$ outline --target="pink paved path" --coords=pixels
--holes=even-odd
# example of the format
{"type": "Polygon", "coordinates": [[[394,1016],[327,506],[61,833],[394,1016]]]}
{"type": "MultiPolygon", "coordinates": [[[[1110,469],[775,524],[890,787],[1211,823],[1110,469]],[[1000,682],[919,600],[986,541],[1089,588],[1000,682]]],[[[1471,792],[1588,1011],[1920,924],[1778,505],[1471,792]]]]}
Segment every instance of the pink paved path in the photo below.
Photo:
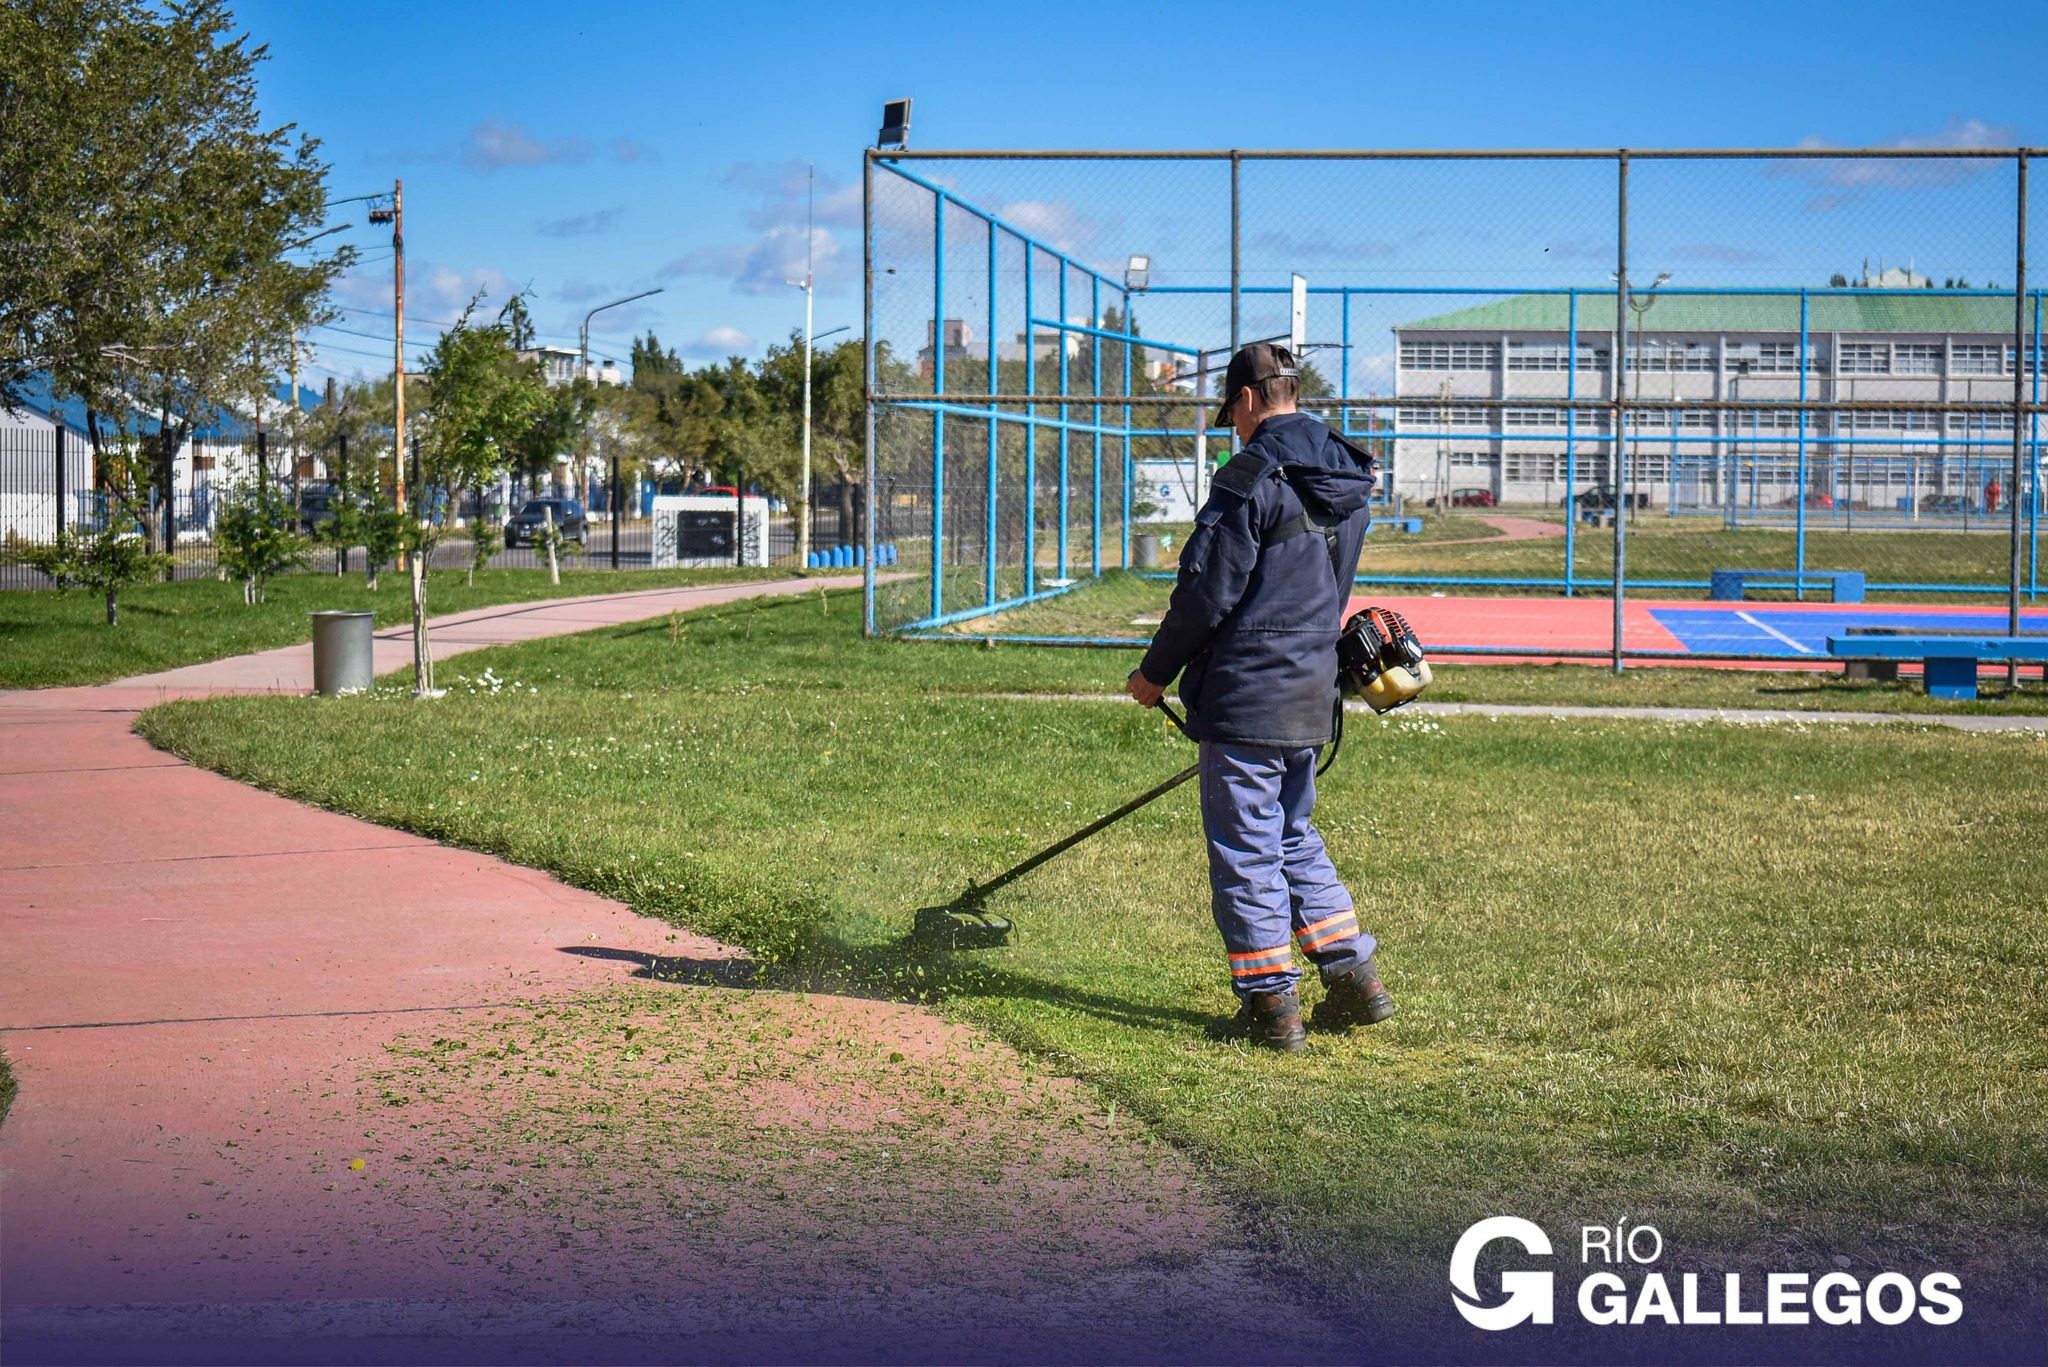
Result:
{"type": "MultiPolygon", "coordinates": [[[[343,1169],[338,1156],[360,1150],[364,1117],[344,1101],[385,1041],[465,1009],[575,992],[625,977],[639,953],[717,959],[733,953],[531,870],[297,804],[189,766],[129,733],[136,711],[164,700],[229,691],[306,690],[311,652],[300,646],[98,686],[0,694],[0,1033],[22,1088],[0,1135],[0,1292],[9,1361],[308,1356],[340,1361],[450,1353],[460,1360],[722,1355],[680,1343],[656,1314],[631,1338],[614,1305],[582,1317],[511,1296],[490,1269],[451,1264],[442,1221],[387,1200],[343,1169]],[[480,1305],[501,1318],[501,1338],[452,1351],[444,1334],[470,1333],[480,1305]],[[151,1335],[187,1323],[197,1338],[176,1351],[151,1335]],[[140,1331],[119,1316],[137,1306],[158,1307],[140,1331]],[[574,1321],[583,1337],[547,1342],[551,1327],[574,1321]],[[563,953],[584,944],[621,952],[616,959],[563,953]],[[258,1318],[244,1325],[220,1315],[238,1307],[258,1318]],[[239,1347],[199,1347],[208,1333],[239,1347]]],[[[722,585],[503,606],[436,622],[437,655],[657,616],[739,598],[858,583],[844,578],[722,585]]],[[[833,1310],[790,1303],[792,1333],[811,1321],[821,1338],[721,1338],[730,1357],[832,1356],[833,1310]]],[[[884,1002],[849,1006],[871,1036],[913,1040],[937,1025],[921,1012],[884,1002]]],[[[956,1333],[975,1311],[925,1306],[925,1354],[967,1356],[956,1333]]],[[[410,660],[405,631],[379,633],[379,671],[410,660]]],[[[698,1329],[725,1333],[750,1313],[697,1307],[698,1329]]]]}

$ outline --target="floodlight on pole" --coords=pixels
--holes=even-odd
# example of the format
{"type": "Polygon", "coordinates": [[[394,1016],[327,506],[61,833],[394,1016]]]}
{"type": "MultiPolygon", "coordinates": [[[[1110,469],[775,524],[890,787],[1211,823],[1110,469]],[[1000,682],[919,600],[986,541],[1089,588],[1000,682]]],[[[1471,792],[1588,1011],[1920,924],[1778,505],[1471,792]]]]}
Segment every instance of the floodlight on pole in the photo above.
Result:
{"type": "Polygon", "coordinates": [[[587,379],[589,370],[589,331],[591,319],[598,313],[663,292],[665,287],[657,287],[599,305],[586,313],[579,333],[579,373],[587,379]]]}
{"type": "MultiPolygon", "coordinates": [[[[805,297],[803,411],[800,478],[796,511],[797,531],[797,559],[800,566],[807,568],[810,560],[812,413],[812,368],[814,300],[814,166],[807,169],[806,275],[802,280],[785,282],[802,290],[805,297]]],[[[885,109],[885,135],[888,131],[889,115],[885,109]]],[[[904,105],[903,119],[907,126],[907,101],[904,105]]]]}
{"type": "Polygon", "coordinates": [[[885,101],[881,129],[877,135],[876,148],[906,148],[909,133],[912,101],[907,99],[885,101]]]}
{"type": "Polygon", "coordinates": [[[1129,258],[1124,277],[1124,285],[1127,292],[1141,292],[1149,288],[1150,257],[1144,254],[1132,254],[1129,258]]]}

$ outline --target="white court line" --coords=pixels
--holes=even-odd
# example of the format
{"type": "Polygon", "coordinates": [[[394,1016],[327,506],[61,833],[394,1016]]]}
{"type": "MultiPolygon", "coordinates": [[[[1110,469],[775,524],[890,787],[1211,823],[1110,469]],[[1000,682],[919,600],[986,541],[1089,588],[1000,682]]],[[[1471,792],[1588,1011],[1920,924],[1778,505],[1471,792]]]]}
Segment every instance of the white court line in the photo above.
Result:
{"type": "Polygon", "coordinates": [[[1816,654],[1811,648],[1777,630],[1745,611],[1738,611],[1735,616],[1803,654],[1816,654]]]}

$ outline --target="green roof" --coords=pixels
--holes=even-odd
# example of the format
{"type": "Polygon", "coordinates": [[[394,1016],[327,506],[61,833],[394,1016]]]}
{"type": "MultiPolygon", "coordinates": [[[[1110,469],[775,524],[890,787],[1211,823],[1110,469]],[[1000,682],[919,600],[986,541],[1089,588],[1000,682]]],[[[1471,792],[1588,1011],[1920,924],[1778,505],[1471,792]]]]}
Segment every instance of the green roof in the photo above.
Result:
{"type": "MultiPolygon", "coordinates": [[[[1808,326],[1810,332],[1895,332],[2011,334],[2014,317],[2012,298],[1927,291],[1920,294],[1818,294],[1809,297],[1808,326]]],[[[1798,332],[1801,300],[1795,295],[1712,294],[1661,294],[1642,316],[1644,328],[1658,332],[1798,332]]],[[[1527,294],[1398,325],[1398,330],[1449,330],[1495,332],[1564,332],[1568,326],[1569,298],[1561,294],[1527,294]]],[[[1611,293],[1586,292],[1578,296],[1577,323],[1580,331],[1598,333],[1613,330],[1615,301],[1611,293]]]]}

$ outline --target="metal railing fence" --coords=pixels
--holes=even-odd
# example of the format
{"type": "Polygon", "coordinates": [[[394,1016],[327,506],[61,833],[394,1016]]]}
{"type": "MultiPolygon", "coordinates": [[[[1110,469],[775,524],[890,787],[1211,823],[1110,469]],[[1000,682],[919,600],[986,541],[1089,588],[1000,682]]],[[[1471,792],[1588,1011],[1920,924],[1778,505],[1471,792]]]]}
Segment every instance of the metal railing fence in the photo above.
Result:
{"type": "MultiPolygon", "coordinates": [[[[60,525],[69,533],[97,532],[122,504],[96,477],[94,453],[83,437],[56,427],[0,426],[0,590],[39,590],[54,587],[45,576],[22,561],[20,551],[55,542],[60,525]]],[[[453,501],[432,487],[414,497],[414,506],[453,523],[434,552],[435,569],[459,570],[473,561],[472,529],[480,523],[498,530],[528,497],[557,496],[582,500],[588,513],[583,535],[560,549],[560,564],[571,569],[644,569],[652,565],[654,537],[647,509],[653,488],[630,481],[618,489],[594,477],[577,488],[514,489],[508,502],[497,490],[481,500],[471,493],[453,501]]],[[[178,464],[188,483],[170,498],[174,530],[170,538],[173,579],[212,578],[220,572],[213,534],[220,512],[247,482],[234,477],[252,466],[241,446],[195,439],[178,464]]],[[[267,473],[279,513],[315,539],[335,499],[345,496],[376,506],[388,506],[388,494],[378,495],[373,468],[359,459],[353,467],[327,451],[308,475],[272,469],[267,473]]],[[[863,541],[859,519],[867,502],[859,484],[821,475],[814,480],[811,499],[813,546],[827,563],[852,564],[863,541]]],[[[770,563],[796,568],[798,540],[795,509],[778,503],[770,514],[767,549],[770,563]]],[[[315,544],[301,572],[324,574],[365,571],[364,548],[315,544]]],[[[166,544],[162,498],[152,488],[143,500],[132,533],[160,548],[166,544]]],[[[495,567],[546,568],[546,548],[524,542],[496,550],[489,563],[495,567]]]]}

